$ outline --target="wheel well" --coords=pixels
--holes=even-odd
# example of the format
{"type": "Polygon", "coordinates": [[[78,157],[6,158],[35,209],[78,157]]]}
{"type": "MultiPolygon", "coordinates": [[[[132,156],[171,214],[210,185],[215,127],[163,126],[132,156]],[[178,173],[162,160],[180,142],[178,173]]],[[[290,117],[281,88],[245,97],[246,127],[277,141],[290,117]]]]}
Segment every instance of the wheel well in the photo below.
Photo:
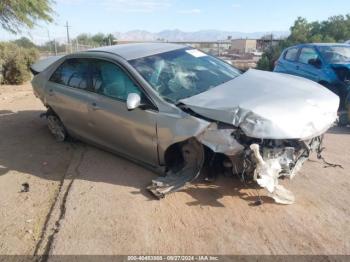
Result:
{"type": "Polygon", "coordinates": [[[187,141],[184,141],[180,142],[173,144],[167,148],[164,154],[164,161],[167,168],[167,169],[171,169],[180,164],[184,161],[181,150],[181,146],[187,141]]]}
{"type": "MultiPolygon", "coordinates": [[[[171,145],[167,148],[164,154],[164,159],[165,165],[167,170],[176,170],[184,164],[184,159],[182,151],[182,147],[189,141],[189,139],[171,145]]],[[[200,143],[203,147],[204,153],[204,161],[203,166],[206,172],[212,172],[211,169],[218,171],[216,172],[221,174],[223,166],[223,160],[229,160],[227,156],[221,153],[216,153],[208,147],[200,143]]]]}

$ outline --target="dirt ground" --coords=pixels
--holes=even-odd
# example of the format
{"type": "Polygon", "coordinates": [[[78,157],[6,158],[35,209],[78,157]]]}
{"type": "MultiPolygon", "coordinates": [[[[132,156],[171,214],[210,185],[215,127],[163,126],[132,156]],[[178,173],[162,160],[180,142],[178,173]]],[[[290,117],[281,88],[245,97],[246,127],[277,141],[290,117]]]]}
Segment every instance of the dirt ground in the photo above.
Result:
{"type": "Polygon", "coordinates": [[[157,201],[144,189],[156,174],[119,157],[82,143],[59,143],[54,140],[47,129],[45,120],[38,116],[45,111],[39,100],[34,97],[29,84],[21,86],[0,86],[0,254],[193,254],[350,254],[350,172],[350,128],[334,128],[326,134],[324,156],[330,162],[341,164],[343,168],[327,168],[314,157],[306,163],[300,174],[291,181],[287,180],[281,182],[296,195],[296,203],[288,206],[276,204],[267,197],[265,191],[260,190],[264,201],[262,206],[254,206],[258,194],[252,185],[244,186],[237,180],[229,177],[220,177],[212,184],[206,184],[199,180],[188,188],[157,201]],[[29,183],[29,192],[20,192],[23,183],[29,183]]]}

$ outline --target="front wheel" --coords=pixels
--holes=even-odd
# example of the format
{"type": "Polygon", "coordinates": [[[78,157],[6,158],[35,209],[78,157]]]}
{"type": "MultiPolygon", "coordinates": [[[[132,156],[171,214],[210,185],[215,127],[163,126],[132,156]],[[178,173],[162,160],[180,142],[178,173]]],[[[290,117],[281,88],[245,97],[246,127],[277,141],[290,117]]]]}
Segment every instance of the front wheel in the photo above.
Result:
{"type": "Polygon", "coordinates": [[[48,127],[50,131],[54,137],[56,141],[61,142],[65,141],[66,140],[68,135],[66,130],[63,124],[59,118],[59,117],[54,114],[50,114],[47,116],[48,126],[48,127]]]}

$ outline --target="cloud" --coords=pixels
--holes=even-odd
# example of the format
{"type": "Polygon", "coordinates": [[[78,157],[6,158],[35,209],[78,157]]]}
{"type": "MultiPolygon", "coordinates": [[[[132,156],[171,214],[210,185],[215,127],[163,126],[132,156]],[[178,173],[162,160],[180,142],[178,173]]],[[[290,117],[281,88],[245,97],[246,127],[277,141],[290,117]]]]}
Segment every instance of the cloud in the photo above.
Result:
{"type": "Polygon", "coordinates": [[[177,13],[186,14],[200,14],[202,12],[201,9],[189,9],[187,10],[181,10],[177,13]]]}

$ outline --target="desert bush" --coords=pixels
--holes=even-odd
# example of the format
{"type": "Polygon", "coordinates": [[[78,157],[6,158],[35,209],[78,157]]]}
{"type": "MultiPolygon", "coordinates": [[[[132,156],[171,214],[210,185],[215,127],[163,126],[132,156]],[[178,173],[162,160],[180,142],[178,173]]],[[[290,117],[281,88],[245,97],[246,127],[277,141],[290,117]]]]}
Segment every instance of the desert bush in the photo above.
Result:
{"type": "Polygon", "coordinates": [[[20,47],[13,43],[5,42],[0,43],[0,71],[1,75],[0,79],[3,84],[20,84],[30,79],[31,76],[29,66],[38,59],[39,55],[38,51],[34,48],[24,48],[20,47]]]}

